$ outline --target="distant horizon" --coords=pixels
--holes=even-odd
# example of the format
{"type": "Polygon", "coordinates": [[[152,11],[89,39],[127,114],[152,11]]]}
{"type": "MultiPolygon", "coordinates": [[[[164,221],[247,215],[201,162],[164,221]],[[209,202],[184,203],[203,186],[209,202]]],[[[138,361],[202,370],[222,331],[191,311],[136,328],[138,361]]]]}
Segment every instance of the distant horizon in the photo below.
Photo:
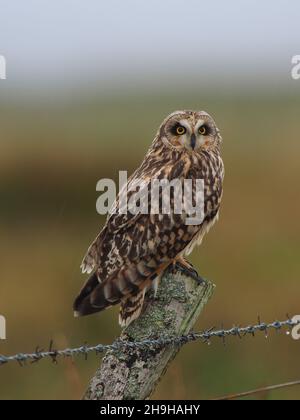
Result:
{"type": "Polygon", "coordinates": [[[129,100],[142,97],[151,99],[156,97],[167,98],[174,96],[182,95],[186,97],[194,97],[198,94],[201,97],[246,97],[277,96],[284,96],[288,97],[299,96],[300,90],[300,80],[293,80],[290,76],[284,81],[280,79],[280,75],[273,76],[273,78],[266,81],[262,78],[254,77],[248,77],[246,81],[241,79],[230,80],[225,78],[220,79],[206,78],[204,83],[200,83],[196,77],[189,77],[189,80],[183,82],[181,78],[165,79],[154,79],[117,81],[114,83],[105,83],[98,79],[91,79],[82,83],[73,81],[68,84],[53,81],[45,86],[41,84],[22,86],[15,86],[8,80],[0,80],[0,105],[7,104],[27,103],[44,102],[56,104],[72,101],[93,101],[100,102],[117,99],[122,101],[122,98],[129,100]]]}

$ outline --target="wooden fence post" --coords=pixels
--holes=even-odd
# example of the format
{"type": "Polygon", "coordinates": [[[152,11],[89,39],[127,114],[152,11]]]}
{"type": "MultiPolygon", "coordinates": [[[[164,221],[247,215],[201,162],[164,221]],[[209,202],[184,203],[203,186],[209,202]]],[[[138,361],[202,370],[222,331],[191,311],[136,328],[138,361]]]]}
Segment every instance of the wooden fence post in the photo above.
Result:
{"type": "MultiPolygon", "coordinates": [[[[200,285],[193,279],[177,271],[175,272],[167,272],[161,280],[157,295],[154,299],[153,293],[146,294],[145,307],[143,314],[125,330],[121,333],[120,340],[140,341],[147,339],[156,339],[162,337],[179,336],[189,333],[204,307],[212,295],[215,286],[210,281],[200,285]]],[[[147,348],[130,350],[129,348],[118,350],[109,350],[103,359],[102,364],[93,377],[83,398],[85,400],[143,400],[149,398],[161,378],[166,371],[169,364],[173,359],[181,347],[172,345],[162,348],[147,348]]]]}

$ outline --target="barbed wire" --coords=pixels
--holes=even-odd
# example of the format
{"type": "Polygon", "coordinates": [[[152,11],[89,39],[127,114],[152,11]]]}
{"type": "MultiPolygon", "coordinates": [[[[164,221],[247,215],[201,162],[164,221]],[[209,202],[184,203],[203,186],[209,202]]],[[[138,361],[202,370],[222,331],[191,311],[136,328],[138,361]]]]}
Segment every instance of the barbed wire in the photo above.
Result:
{"type": "Polygon", "coordinates": [[[254,336],[258,332],[263,332],[267,338],[269,330],[279,331],[285,328],[291,329],[300,324],[300,320],[296,321],[288,317],[288,319],[281,321],[275,321],[271,323],[263,323],[258,317],[258,323],[254,325],[250,325],[246,327],[235,326],[230,329],[221,329],[217,330],[213,328],[200,332],[192,332],[186,335],[169,337],[162,337],[155,339],[147,339],[135,342],[122,340],[117,340],[111,344],[99,344],[92,346],[85,345],[73,348],[68,348],[61,350],[57,350],[53,348],[53,341],[51,341],[48,351],[41,350],[38,346],[33,353],[20,353],[9,356],[0,355],[0,366],[12,362],[17,362],[22,366],[27,362],[35,363],[42,359],[49,358],[56,364],[58,358],[74,357],[82,355],[86,357],[91,353],[100,354],[110,350],[116,351],[119,350],[133,350],[154,349],[161,348],[173,345],[176,346],[181,346],[190,342],[201,341],[209,344],[212,338],[221,338],[224,344],[227,337],[232,336],[242,338],[248,335],[254,336]]]}

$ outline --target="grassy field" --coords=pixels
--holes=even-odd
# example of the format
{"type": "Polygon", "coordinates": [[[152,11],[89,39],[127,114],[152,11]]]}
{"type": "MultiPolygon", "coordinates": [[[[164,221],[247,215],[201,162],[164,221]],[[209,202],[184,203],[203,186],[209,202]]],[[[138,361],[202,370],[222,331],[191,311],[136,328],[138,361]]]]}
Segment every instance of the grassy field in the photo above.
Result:
{"type": "MultiPolygon", "coordinates": [[[[175,109],[204,109],[214,116],[224,138],[223,152],[226,168],[225,192],[220,221],[204,242],[203,246],[194,251],[191,259],[201,274],[215,282],[217,286],[214,296],[195,329],[256,322],[258,314],[266,321],[300,313],[300,261],[299,257],[300,241],[299,157],[300,149],[299,95],[205,95],[195,92],[191,94],[159,94],[104,98],[79,98],[57,105],[0,104],[0,129],[1,143],[0,166],[0,233],[1,276],[0,289],[0,314],[6,315],[8,340],[0,343],[0,354],[31,351],[38,345],[44,349],[53,338],[57,347],[71,346],[85,343],[111,343],[119,333],[116,308],[93,317],[73,319],[72,302],[84,279],[79,270],[81,259],[87,247],[103,224],[103,219],[96,214],[96,181],[103,177],[117,178],[119,169],[131,171],[140,163],[162,119],[175,109]]],[[[299,344],[284,334],[271,334],[268,340],[262,335],[255,338],[229,339],[225,348],[219,340],[208,346],[199,343],[185,346],[158,387],[154,397],[168,399],[191,399],[206,398],[300,378],[299,357],[299,344]]],[[[56,366],[47,361],[23,368],[13,364],[1,367],[0,398],[75,398],[81,397],[90,376],[100,362],[92,355],[88,360],[62,361],[56,366]]],[[[266,398],[300,398],[300,389],[295,388],[260,396],[266,398]]]]}

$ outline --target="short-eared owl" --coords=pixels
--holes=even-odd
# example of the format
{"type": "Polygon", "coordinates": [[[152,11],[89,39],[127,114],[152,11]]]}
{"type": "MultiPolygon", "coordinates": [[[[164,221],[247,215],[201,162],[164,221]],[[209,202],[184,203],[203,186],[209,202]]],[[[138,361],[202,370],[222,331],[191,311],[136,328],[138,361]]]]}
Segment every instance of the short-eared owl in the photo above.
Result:
{"type": "Polygon", "coordinates": [[[120,315],[119,319],[121,326],[126,326],[141,314],[145,293],[150,286],[157,288],[160,276],[167,267],[175,263],[191,268],[183,257],[190,252],[196,244],[200,244],[204,236],[218,218],[221,199],[224,174],[224,166],[220,154],[222,138],[212,117],[205,112],[177,111],[168,116],[162,123],[152,144],[141,165],[128,180],[128,195],[129,197],[135,180],[142,180],[147,185],[154,179],[179,180],[183,183],[185,179],[193,180],[200,179],[204,181],[204,218],[200,224],[186,224],[187,213],[183,211],[180,215],[174,212],[174,192],[170,195],[171,211],[167,214],[119,212],[109,214],[105,226],[90,247],[82,263],[82,272],[92,273],[74,303],[75,316],[82,316],[98,312],[112,305],[121,303],[120,315]]]}

